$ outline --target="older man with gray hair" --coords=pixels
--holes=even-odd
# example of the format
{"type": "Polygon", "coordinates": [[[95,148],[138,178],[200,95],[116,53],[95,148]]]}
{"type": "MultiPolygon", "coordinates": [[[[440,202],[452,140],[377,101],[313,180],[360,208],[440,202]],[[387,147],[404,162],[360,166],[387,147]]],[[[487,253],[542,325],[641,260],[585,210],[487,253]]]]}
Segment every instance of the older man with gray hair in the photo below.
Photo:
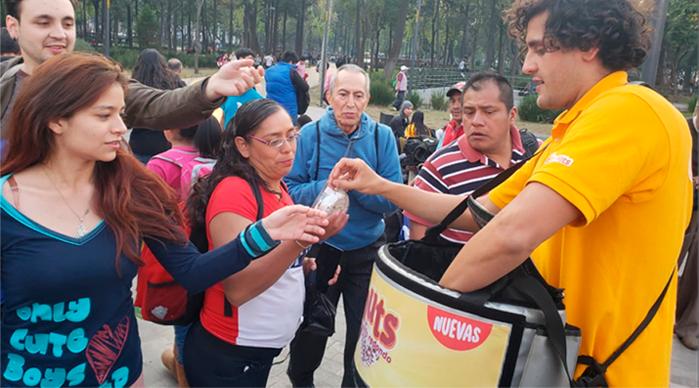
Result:
{"type": "MultiPolygon", "coordinates": [[[[402,182],[401,174],[395,139],[389,127],[375,121],[364,112],[370,99],[370,80],[368,74],[361,68],[351,63],[340,67],[330,82],[329,99],[330,106],[320,120],[305,125],[297,142],[296,157],[291,171],[286,179],[290,194],[296,204],[311,205],[324,187],[335,164],[344,156],[363,159],[377,173],[393,182],[402,182]]],[[[353,357],[359,334],[361,319],[373,265],[378,249],[384,243],[384,229],[383,214],[393,212],[396,208],[383,197],[349,192],[349,222],[341,232],[321,244],[318,248],[316,257],[318,266],[316,283],[335,305],[342,293],[347,327],[344,354],[344,371],[342,386],[353,386],[355,371],[353,357]],[[325,286],[339,264],[342,268],[337,283],[329,288],[325,286]]],[[[313,372],[321,363],[327,339],[326,336],[301,330],[291,344],[291,357],[288,373],[293,386],[313,386],[313,372]]]]}

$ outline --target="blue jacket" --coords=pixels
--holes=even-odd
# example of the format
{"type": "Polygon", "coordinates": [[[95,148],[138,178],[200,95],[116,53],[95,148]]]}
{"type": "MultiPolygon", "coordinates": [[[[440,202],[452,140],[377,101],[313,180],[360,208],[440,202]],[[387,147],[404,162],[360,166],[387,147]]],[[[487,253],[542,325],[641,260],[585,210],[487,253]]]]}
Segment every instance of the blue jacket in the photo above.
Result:
{"type": "Polygon", "coordinates": [[[265,73],[265,77],[267,98],[271,99],[277,102],[285,108],[295,124],[298,114],[298,110],[296,94],[296,90],[293,85],[291,79],[291,71],[295,69],[295,65],[280,61],[279,63],[267,69],[265,73]]]}
{"type": "MultiPolygon", "coordinates": [[[[297,143],[296,157],[292,169],[285,179],[291,196],[295,203],[310,206],[326,184],[327,178],[335,165],[345,154],[351,138],[337,126],[332,108],[328,108],[324,116],[317,122],[310,123],[303,127],[297,143]],[[317,147],[316,123],[319,123],[322,147],[317,147]],[[319,149],[320,159],[316,170],[319,149]]],[[[353,191],[349,193],[350,200],[348,224],[341,232],[327,241],[329,245],[342,250],[352,250],[366,247],[378,239],[384,232],[383,214],[393,211],[397,208],[382,196],[368,195],[353,191]]],[[[363,160],[383,177],[395,182],[402,182],[399,160],[395,140],[390,128],[382,124],[376,126],[376,122],[363,112],[359,128],[351,136],[353,145],[348,157],[359,158],[363,160]],[[379,131],[376,138],[375,130],[379,131]]]]}
{"type": "Polygon", "coordinates": [[[221,108],[223,109],[224,113],[224,124],[223,129],[225,129],[230,121],[234,116],[239,108],[241,106],[248,102],[263,98],[257,91],[254,87],[245,92],[243,95],[237,96],[231,96],[227,97],[224,103],[221,108]]]}

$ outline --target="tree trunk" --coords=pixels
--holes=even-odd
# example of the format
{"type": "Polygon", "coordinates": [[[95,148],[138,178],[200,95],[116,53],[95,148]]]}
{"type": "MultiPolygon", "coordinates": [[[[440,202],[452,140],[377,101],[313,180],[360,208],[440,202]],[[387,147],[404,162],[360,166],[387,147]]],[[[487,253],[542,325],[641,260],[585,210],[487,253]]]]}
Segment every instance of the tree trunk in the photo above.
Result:
{"type": "Polygon", "coordinates": [[[133,48],[133,23],[132,10],[132,6],[131,2],[129,2],[126,7],[127,15],[127,43],[129,48],[133,48]]]}
{"type": "Polygon", "coordinates": [[[233,26],[234,4],[234,0],[229,0],[229,23],[228,38],[229,50],[233,51],[233,26]]]}
{"type": "MultiPolygon", "coordinates": [[[[468,28],[469,23],[464,21],[462,24],[463,26],[461,43],[460,50],[460,57],[465,59],[468,54],[467,49],[468,28]]],[[[467,2],[463,13],[462,20],[466,21],[469,20],[470,1],[467,2]]]]}
{"type": "Polygon", "coordinates": [[[218,20],[217,0],[212,0],[212,10],[213,8],[212,17],[213,21],[211,30],[212,40],[213,47],[215,51],[220,49],[219,45],[218,27],[217,18],[218,20]]]}
{"type": "Polygon", "coordinates": [[[175,20],[173,16],[173,9],[172,4],[173,0],[168,0],[167,20],[166,35],[168,44],[168,48],[171,52],[173,49],[174,22],[175,20]]]}
{"type": "Polygon", "coordinates": [[[390,42],[389,56],[388,56],[384,70],[384,74],[388,80],[392,77],[392,73],[396,65],[400,52],[404,35],[406,18],[408,9],[408,1],[401,1],[396,11],[396,16],[394,28],[394,34],[390,42]]]}
{"type": "Polygon", "coordinates": [[[374,44],[374,48],[373,52],[374,52],[372,64],[372,66],[375,70],[378,67],[379,59],[380,35],[381,31],[380,24],[380,19],[379,15],[376,15],[376,24],[375,22],[376,34],[374,44]]]}
{"type": "Polygon", "coordinates": [[[304,28],[306,8],[306,0],[300,0],[298,3],[297,26],[296,30],[295,51],[298,55],[302,55],[303,48],[304,28]]]}
{"type": "Polygon", "coordinates": [[[362,0],[356,0],[355,3],[356,7],[355,18],[355,42],[354,46],[355,54],[355,63],[359,65],[359,66],[363,66],[363,51],[361,48],[361,12],[362,0]]]}
{"type": "Polygon", "coordinates": [[[439,14],[440,0],[435,0],[433,12],[431,31],[430,59],[430,65],[434,67],[434,61],[435,47],[437,38],[437,29],[438,25],[437,22],[439,19],[439,14]]]}
{"type": "Polygon", "coordinates": [[[450,24],[447,20],[445,32],[445,39],[443,53],[442,57],[443,61],[442,60],[442,65],[447,65],[448,63],[449,49],[450,35],[451,31],[450,26],[451,22],[450,24]]]}
{"type": "Polygon", "coordinates": [[[287,37],[287,23],[288,11],[288,7],[285,7],[283,19],[282,34],[282,51],[286,51],[287,37]]]}
{"type": "MultiPolygon", "coordinates": [[[[493,39],[496,33],[496,29],[499,23],[498,19],[497,10],[497,1],[490,1],[490,7],[488,27],[487,35],[488,39],[493,39]]],[[[486,56],[484,66],[484,68],[489,69],[493,67],[495,55],[495,44],[486,44],[486,56]]]]}
{"type": "Polygon", "coordinates": [[[191,7],[192,3],[188,1],[187,4],[188,4],[187,21],[187,49],[185,49],[185,52],[193,46],[192,24],[192,9],[191,7]]]}
{"type": "Polygon", "coordinates": [[[498,74],[503,74],[504,67],[503,60],[503,56],[504,34],[504,25],[500,22],[499,29],[498,47],[497,62],[497,70],[498,74]]]}
{"type": "Polygon", "coordinates": [[[278,35],[279,13],[279,0],[274,0],[274,8],[272,22],[272,36],[270,48],[273,52],[276,51],[278,40],[278,35]]]}
{"type": "Polygon", "coordinates": [[[257,35],[257,0],[246,0],[244,8],[244,24],[246,32],[247,42],[244,46],[249,48],[255,52],[261,52],[261,51],[257,35]]]}
{"type": "Polygon", "coordinates": [[[95,33],[94,37],[95,42],[102,42],[101,35],[102,37],[100,25],[101,26],[100,20],[101,20],[100,16],[101,0],[93,0],[94,12],[94,19],[95,33]]]}
{"type": "Polygon", "coordinates": [[[510,51],[511,55],[510,72],[511,77],[513,77],[517,74],[520,62],[519,52],[518,49],[516,41],[514,39],[510,39],[510,51]]]}
{"type": "Polygon", "coordinates": [[[202,47],[200,36],[200,28],[202,9],[205,0],[198,0],[196,7],[196,13],[194,25],[193,29],[194,31],[194,47],[195,51],[194,72],[195,74],[199,74],[199,57],[201,53],[202,47]]]}
{"type": "Polygon", "coordinates": [[[201,20],[200,27],[201,31],[199,33],[201,34],[202,48],[206,54],[209,48],[209,40],[207,30],[208,32],[207,13],[207,0],[203,1],[203,5],[201,13],[201,20]]]}
{"type": "MultiPolygon", "coordinates": [[[[471,69],[475,69],[475,65],[476,63],[478,39],[481,25],[477,20],[474,26],[475,31],[472,34],[472,41],[470,53],[471,55],[471,69]]],[[[480,7],[481,1],[477,1],[474,14],[477,15],[478,11],[480,7]]]]}

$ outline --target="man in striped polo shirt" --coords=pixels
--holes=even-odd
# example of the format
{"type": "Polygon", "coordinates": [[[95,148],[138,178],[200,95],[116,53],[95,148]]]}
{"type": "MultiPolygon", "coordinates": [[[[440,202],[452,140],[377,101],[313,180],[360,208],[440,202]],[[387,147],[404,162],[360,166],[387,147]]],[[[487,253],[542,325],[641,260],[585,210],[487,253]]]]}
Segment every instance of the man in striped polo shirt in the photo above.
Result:
{"type": "MultiPolygon", "coordinates": [[[[426,161],[414,182],[415,186],[425,191],[438,192],[461,195],[469,194],[481,185],[511,165],[523,159],[525,151],[518,130],[515,125],[517,110],[513,102],[513,91],[507,79],[499,75],[491,73],[477,73],[466,82],[462,99],[464,135],[437,151],[426,161]]],[[[406,211],[405,215],[411,220],[410,235],[411,239],[421,239],[430,223],[406,211]]],[[[463,244],[470,239],[472,233],[447,228],[441,235],[445,240],[463,244]]]]}

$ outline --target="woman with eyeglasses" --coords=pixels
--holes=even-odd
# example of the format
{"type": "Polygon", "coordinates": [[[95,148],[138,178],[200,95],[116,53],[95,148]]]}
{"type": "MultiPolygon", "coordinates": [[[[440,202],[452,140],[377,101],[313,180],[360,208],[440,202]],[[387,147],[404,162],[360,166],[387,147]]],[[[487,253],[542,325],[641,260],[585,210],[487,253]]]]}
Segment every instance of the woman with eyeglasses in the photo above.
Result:
{"type": "MultiPolygon", "coordinates": [[[[305,289],[302,264],[308,245],[284,242],[264,256],[252,262],[249,267],[207,290],[199,321],[190,328],[184,347],[184,364],[188,382],[193,386],[230,386],[261,387],[265,386],[273,360],[292,339],[302,320],[305,289]]],[[[188,202],[188,210],[193,231],[205,228],[209,249],[224,245],[257,219],[293,203],[282,180],[290,171],[295,157],[298,132],[286,110],[277,103],[268,99],[261,99],[242,105],[224,132],[221,151],[212,173],[194,186],[188,202]]],[[[347,215],[331,214],[324,238],[334,235],[346,224],[347,215]]]]}

